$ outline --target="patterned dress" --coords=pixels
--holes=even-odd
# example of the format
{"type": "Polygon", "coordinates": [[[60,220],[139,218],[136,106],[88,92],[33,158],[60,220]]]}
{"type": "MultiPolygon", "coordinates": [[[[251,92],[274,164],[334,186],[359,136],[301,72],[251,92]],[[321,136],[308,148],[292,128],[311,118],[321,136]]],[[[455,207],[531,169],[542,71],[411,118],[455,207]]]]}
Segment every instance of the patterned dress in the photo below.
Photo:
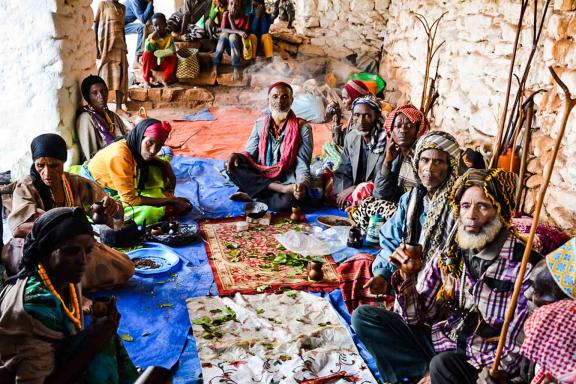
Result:
{"type": "Polygon", "coordinates": [[[99,50],[101,54],[101,59],[98,69],[99,76],[103,78],[110,90],[119,91],[126,95],[128,87],[128,74],[127,47],[125,39],[124,30],[125,6],[116,1],[100,1],[93,21],[98,25],[98,36],[99,50]]]}

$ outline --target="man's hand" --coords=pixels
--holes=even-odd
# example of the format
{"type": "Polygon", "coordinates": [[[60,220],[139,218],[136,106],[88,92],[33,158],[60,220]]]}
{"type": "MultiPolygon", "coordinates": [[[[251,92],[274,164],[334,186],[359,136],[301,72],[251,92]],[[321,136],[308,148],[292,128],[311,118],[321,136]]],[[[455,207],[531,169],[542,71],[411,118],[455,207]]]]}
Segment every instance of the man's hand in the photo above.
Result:
{"type": "Polygon", "coordinates": [[[388,141],[389,140],[388,144],[386,148],[386,152],[385,156],[384,163],[390,166],[394,160],[398,157],[399,152],[399,148],[397,144],[395,144],[389,137],[388,141]]]}
{"type": "Polygon", "coordinates": [[[414,246],[409,246],[403,243],[394,251],[394,252],[390,257],[390,261],[397,266],[400,272],[403,279],[405,279],[410,276],[417,273],[421,270],[422,266],[422,248],[420,245],[414,246]]]}
{"type": "Polygon", "coordinates": [[[354,190],[355,186],[351,186],[338,193],[336,199],[337,204],[340,209],[345,209],[347,205],[347,200],[354,190]]]}
{"type": "Polygon", "coordinates": [[[494,375],[491,372],[491,366],[485,366],[480,372],[477,380],[477,384],[504,384],[509,383],[509,376],[505,372],[499,371],[494,375]]]}
{"type": "Polygon", "coordinates": [[[363,289],[370,288],[370,292],[373,294],[377,295],[381,295],[386,293],[388,288],[388,283],[384,277],[379,275],[371,278],[363,287],[363,289]]]}
{"type": "Polygon", "coordinates": [[[239,166],[240,162],[240,158],[241,154],[237,153],[232,153],[227,159],[225,162],[225,168],[228,173],[232,172],[235,168],[239,166]]]}
{"type": "Polygon", "coordinates": [[[155,31],[151,34],[151,38],[154,39],[154,40],[158,38],[158,35],[157,31],[155,31]]]}
{"type": "Polygon", "coordinates": [[[430,384],[432,383],[430,373],[428,373],[416,384],[430,384]]]}
{"type": "Polygon", "coordinates": [[[105,196],[102,201],[104,209],[104,212],[107,216],[112,217],[117,217],[119,216],[119,212],[122,211],[122,207],[119,202],[118,202],[109,196],[105,196]]]}

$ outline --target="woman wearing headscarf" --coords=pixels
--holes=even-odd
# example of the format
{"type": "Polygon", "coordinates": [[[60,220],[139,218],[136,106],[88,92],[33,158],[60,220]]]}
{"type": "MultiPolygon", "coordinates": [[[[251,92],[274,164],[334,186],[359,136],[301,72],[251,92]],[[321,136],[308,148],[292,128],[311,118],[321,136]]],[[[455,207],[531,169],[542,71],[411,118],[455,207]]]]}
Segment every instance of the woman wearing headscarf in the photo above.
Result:
{"type": "Polygon", "coordinates": [[[191,203],[185,198],[175,197],[173,193],[176,182],[175,177],[169,162],[162,160],[156,156],[167,139],[171,128],[168,122],[149,118],[141,121],[121,140],[115,142],[99,151],[82,169],[81,174],[93,180],[109,194],[131,208],[128,211],[136,224],[153,224],[166,216],[170,217],[179,215],[192,209],[191,203]]]}
{"type": "Polygon", "coordinates": [[[91,75],[82,80],[81,91],[83,97],[87,104],[79,109],[76,124],[76,136],[80,146],[81,152],[81,163],[86,160],[90,160],[100,149],[112,143],[119,137],[126,135],[128,130],[122,119],[115,113],[109,110],[107,106],[108,98],[108,88],[102,77],[91,75]]]}
{"type": "MultiPolygon", "coordinates": [[[[325,115],[326,120],[331,120],[334,124],[329,128],[332,132],[332,142],[328,142],[323,145],[323,151],[325,155],[334,165],[333,169],[337,169],[340,163],[340,156],[343,150],[345,136],[348,132],[351,120],[348,120],[345,127],[342,123],[342,110],[339,104],[335,100],[327,105],[325,115]]],[[[370,95],[368,88],[361,80],[349,80],[343,87],[341,94],[343,105],[343,109],[347,114],[352,110],[352,104],[357,98],[370,95]]]]}
{"type": "Polygon", "coordinates": [[[0,293],[0,383],[133,383],[138,375],[117,334],[119,319],[114,297],[95,314],[88,328],[84,324],[80,283],[95,246],[92,227],[81,208],[54,208],[38,218],[27,236],[22,261],[23,269],[18,275],[8,280],[6,285],[0,293]]]}
{"type": "Polygon", "coordinates": [[[388,138],[384,161],[382,163],[382,167],[375,182],[375,186],[372,196],[365,199],[352,214],[352,218],[364,232],[368,225],[370,217],[374,214],[378,214],[386,219],[390,218],[394,213],[401,195],[408,191],[418,184],[416,173],[413,162],[415,144],[419,138],[425,134],[429,128],[428,122],[423,113],[413,105],[409,104],[397,108],[387,115],[384,125],[384,129],[388,138]]]}
{"type": "MultiPolygon", "coordinates": [[[[45,212],[58,207],[81,207],[86,214],[91,214],[90,207],[96,202],[102,202],[106,213],[109,218],[108,226],[121,226],[124,216],[122,207],[93,182],[80,176],[64,172],[64,166],[67,156],[66,144],[63,138],[55,134],[44,134],[35,138],[31,144],[31,150],[33,162],[29,175],[21,179],[16,185],[13,194],[12,210],[8,218],[8,223],[14,237],[5,248],[2,258],[10,274],[18,273],[22,252],[23,239],[30,232],[35,221],[45,212]]],[[[102,244],[95,243],[93,255],[84,275],[82,283],[85,290],[93,290],[107,288],[125,283],[134,274],[134,266],[126,255],[102,244]]]]}

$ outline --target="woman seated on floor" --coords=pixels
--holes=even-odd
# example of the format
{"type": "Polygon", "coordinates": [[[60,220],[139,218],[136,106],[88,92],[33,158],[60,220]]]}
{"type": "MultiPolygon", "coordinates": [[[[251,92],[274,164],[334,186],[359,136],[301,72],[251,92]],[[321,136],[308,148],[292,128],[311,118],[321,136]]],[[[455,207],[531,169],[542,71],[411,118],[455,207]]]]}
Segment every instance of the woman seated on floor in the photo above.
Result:
{"type": "Polygon", "coordinates": [[[81,208],[54,208],[41,216],[35,221],[30,234],[26,240],[22,261],[23,269],[18,275],[8,280],[0,295],[0,383],[134,383],[138,374],[116,333],[120,318],[113,298],[99,316],[93,318],[90,325],[85,329],[82,313],[81,292],[79,286],[95,245],[92,227],[81,208]]]}
{"type": "Polygon", "coordinates": [[[100,151],[82,168],[81,175],[92,179],[111,195],[131,208],[127,211],[137,224],[152,224],[166,217],[171,218],[191,210],[192,204],[185,198],[175,197],[173,192],[176,184],[176,179],[169,162],[162,160],[156,156],[168,137],[171,127],[168,122],[164,122],[149,118],[143,120],[127,134],[126,138],[113,143],[100,151]]]}
{"type": "MultiPolygon", "coordinates": [[[[95,183],[80,176],[67,173],[63,170],[67,155],[66,143],[63,138],[55,134],[44,134],[35,138],[31,144],[31,150],[33,162],[29,175],[21,179],[16,185],[13,194],[12,210],[8,218],[8,223],[14,237],[3,251],[2,259],[10,275],[17,273],[19,269],[24,239],[30,232],[35,221],[45,212],[58,207],[80,207],[89,215],[91,205],[96,202],[102,202],[109,220],[108,225],[118,227],[122,225],[124,214],[121,205],[111,198],[95,183]]],[[[85,290],[92,290],[108,288],[125,283],[134,274],[134,266],[126,255],[102,244],[95,243],[91,260],[87,266],[82,285],[85,290]]]]}
{"type": "Polygon", "coordinates": [[[90,75],[83,80],[81,86],[81,92],[84,99],[88,104],[80,108],[76,122],[76,134],[81,150],[81,157],[80,161],[90,160],[100,149],[113,142],[119,137],[124,136],[128,131],[122,119],[115,113],[109,110],[107,106],[108,98],[108,88],[102,77],[90,75]]]}

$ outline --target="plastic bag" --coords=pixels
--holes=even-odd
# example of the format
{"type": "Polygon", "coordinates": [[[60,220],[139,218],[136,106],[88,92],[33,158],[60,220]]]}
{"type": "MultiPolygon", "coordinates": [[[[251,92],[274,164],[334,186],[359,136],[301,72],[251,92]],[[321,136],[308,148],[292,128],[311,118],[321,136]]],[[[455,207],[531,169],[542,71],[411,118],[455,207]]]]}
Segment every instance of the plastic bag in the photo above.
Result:
{"type": "Polygon", "coordinates": [[[321,97],[310,94],[297,95],[294,100],[292,105],[292,109],[296,115],[300,118],[304,119],[312,123],[322,123],[324,120],[324,115],[325,109],[324,104],[321,97]]]}
{"type": "Polygon", "coordinates": [[[347,247],[347,240],[350,227],[343,226],[341,227],[333,227],[323,230],[319,227],[313,227],[313,233],[308,233],[292,230],[282,234],[274,235],[275,239],[285,248],[289,251],[305,256],[320,256],[333,254],[347,247]]]}

